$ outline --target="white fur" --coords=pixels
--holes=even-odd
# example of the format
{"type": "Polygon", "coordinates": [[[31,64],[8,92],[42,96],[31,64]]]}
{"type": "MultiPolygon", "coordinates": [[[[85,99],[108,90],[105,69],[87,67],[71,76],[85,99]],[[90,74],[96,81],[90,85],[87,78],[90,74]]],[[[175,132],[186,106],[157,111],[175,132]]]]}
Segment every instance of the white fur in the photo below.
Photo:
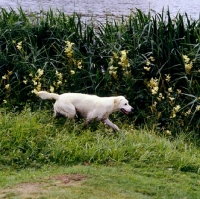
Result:
{"type": "Polygon", "coordinates": [[[128,100],[124,98],[126,97],[121,96],[111,97],[99,97],[95,95],[91,95],[78,93],[65,93],[60,95],[53,93],[49,93],[45,91],[41,91],[36,93],[40,98],[45,99],[52,99],[56,100],[55,104],[54,105],[54,112],[55,116],[61,114],[69,118],[74,118],[77,111],[82,117],[86,118],[85,123],[86,126],[92,119],[96,119],[101,121],[105,123],[111,127],[115,130],[119,130],[119,128],[108,119],[110,114],[116,111],[121,111],[126,114],[127,114],[133,110],[133,108],[129,105],[128,100]]]}

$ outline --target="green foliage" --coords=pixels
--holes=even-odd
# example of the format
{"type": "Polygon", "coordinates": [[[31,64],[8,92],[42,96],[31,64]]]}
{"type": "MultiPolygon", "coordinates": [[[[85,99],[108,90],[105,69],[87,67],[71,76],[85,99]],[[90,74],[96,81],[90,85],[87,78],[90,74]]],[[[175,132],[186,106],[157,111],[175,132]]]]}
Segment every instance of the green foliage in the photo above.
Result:
{"type": "Polygon", "coordinates": [[[20,7],[16,13],[12,8],[8,11],[1,7],[0,22],[0,88],[1,104],[10,109],[22,110],[25,104],[29,104],[33,110],[41,106],[41,101],[34,96],[34,90],[47,90],[58,93],[69,92],[79,92],[97,94],[101,96],[120,95],[125,95],[135,108],[134,116],[130,119],[133,124],[140,125],[144,124],[151,128],[158,128],[160,132],[176,134],[178,129],[195,130],[199,134],[200,112],[200,91],[199,42],[200,38],[199,25],[199,20],[191,20],[186,13],[184,15],[178,14],[172,18],[169,10],[153,15],[151,13],[145,14],[138,10],[127,17],[122,17],[120,21],[107,19],[105,23],[95,21],[83,22],[80,15],[76,14],[68,16],[58,10],[56,13],[51,10],[46,12],[42,11],[38,14],[26,14],[20,7]]]}

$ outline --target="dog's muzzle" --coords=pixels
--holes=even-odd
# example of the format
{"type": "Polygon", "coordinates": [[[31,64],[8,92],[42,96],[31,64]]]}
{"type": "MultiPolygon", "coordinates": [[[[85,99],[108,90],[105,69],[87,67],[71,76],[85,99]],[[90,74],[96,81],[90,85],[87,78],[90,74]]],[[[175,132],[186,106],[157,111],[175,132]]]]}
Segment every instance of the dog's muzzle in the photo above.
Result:
{"type": "Polygon", "coordinates": [[[121,111],[123,113],[126,115],[127,115],[134,110],[132,107],[130,112],[125,110],[125,109],[122,108],[121,111]]]}

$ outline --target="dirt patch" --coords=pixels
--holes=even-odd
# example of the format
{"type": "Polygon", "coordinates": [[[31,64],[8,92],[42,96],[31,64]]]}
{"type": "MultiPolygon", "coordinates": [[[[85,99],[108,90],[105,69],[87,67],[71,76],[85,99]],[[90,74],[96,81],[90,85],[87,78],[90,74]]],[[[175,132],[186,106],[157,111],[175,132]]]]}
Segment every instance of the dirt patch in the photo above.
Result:
{"type": "Polygon", "coordinates": [[[13,188],[0,189],[0,198],[8,198],[12,197],[17,196],[23,199],[24,198],[36,198],[46,193],[53,188],[58,187],[63,188],[67,186],[69,187],[72,186],[81,186],[81,182],[86,179],[86,176],[85,176],[81,174],[59,174],[61,175],[54,176],[47,179],[43,179],[37,180],[40,182],[31,183],[27,182],[25,183],[21,183],[12,187],[13,188]]]}
{"type": "Polygon", "coordinates": [[[71,184],[73,185],[80,184],[78,183],[85,179],[87,178],[83,175],[81,174],[73,174],[67,175],[69,174],[65,174],[63,175],[54,176],[52,179],[55,179],[61,182],[62,183],[67,184],[71,184]]]}
{"type": "Polygon", "coordinates": [[[8,188],[0,190],[0,198],[8,198],[12,197],[17,196],[21,198],[27,198],[31,196],[32,197],[37,196],[43,193],[45,193],[45,189],[43,189],[40,183],[21,183],[11,188],[8,188]]]}

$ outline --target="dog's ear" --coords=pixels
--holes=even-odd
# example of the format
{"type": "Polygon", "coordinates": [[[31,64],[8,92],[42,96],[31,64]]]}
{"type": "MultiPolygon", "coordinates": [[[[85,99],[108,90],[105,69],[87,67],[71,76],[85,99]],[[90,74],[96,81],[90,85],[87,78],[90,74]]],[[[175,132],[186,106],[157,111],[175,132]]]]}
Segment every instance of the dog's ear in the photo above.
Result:
{"type": "Polygon", "coordinates": [[[117,106],[119,104],[123,97],[121,96],[119,96],[115,98],[114,101],[114,106],[117,106]]]}
{"type": "Polygon", "coordinates": [[[116,97],[114,100],[114,107],[118,105],[119,101],[118,97],[117,99],[116,97]]]}

